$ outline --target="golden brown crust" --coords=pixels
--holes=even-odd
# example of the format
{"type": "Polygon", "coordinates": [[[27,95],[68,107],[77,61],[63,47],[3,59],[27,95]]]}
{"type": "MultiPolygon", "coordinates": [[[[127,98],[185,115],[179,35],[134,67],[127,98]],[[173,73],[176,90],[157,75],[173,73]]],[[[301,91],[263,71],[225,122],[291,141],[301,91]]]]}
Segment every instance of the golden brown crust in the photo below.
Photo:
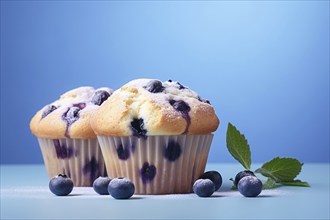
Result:
{"type": "Polygon", "coordinates": [[[148,79],[132,80],[114,93],[92,116],[91,125],[97,136],[128,136],[133,135],[131,122],[135,119],[143,119],[143,128],[146,132],[146,136],[155,135],[175,135],[187,133],[188,134],[208,134],[216,130],[219,124],[219,120],[213,108],[209,103],[205,102],[193,91],[185,87],[180,89],[179,85],[182,86],[176,82],[165,82],[161,84],[165,87],[162,92],[152,92],[148,91],[148,83],[153,80],[148,79]],[[190,111],[181,111],[175,108],[175,104],[171,103],[171,99],[174,102],[183,102],[189,106],[190,111]]]}
{"type": "Polygon", "coordinates": [[[57,139],[69,137],[69,138],[82,139],[91,139],[96,138],[96,136],[90,125],[90,119],[93,112],[99,107],[93,100],[93,98],[98,91],[105,91],[111,95],[112,94],[112,90],[108,88],[101,88],[96,90],[91,87],[80,87],[69,91],[62,95],[60,99],[44,107],[36,113],[30,122],[30,128],[33,134],[39,137],[57,139]],[[75,117],[69,117],[70,115],[69,111],[72,111],[72,109],[76,109],[75,117]],[[52,105],[55,109],[46,114],[48,107],[52,105]]]}

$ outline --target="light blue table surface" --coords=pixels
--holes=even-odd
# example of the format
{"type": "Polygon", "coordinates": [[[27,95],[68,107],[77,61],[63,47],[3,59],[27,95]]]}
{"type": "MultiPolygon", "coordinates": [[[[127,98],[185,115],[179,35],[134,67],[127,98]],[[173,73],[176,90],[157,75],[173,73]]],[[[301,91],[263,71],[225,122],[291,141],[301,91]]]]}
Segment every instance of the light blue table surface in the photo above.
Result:
{"type": "Polygon", "coordinates": [[[240,219],[244,218],[251,219],[329,219],[329,164],[305,164],[299,178],[310,183],[312,187],[281,187],[271,190],[264,190],[258,198],[244,198],[236,191],[230,190],[231,182],[229,178],[234,177],[236,173],[242,169],[238,164],[208,164],[206,170],[216,170],[221,173],[224,181],[223,186],[209,198],[200,198],[193,194],[147,196],[143,195],[134,195],[130,200],[116,200],[109,196],[99,196],[89,187],[74,188],[71,196],[63,197],[54,196],[48,189],[48,181],[44,165],[1,165],[1,219],[44,219],[48,218],[55,219],[61,218],[66,219],[94,219],[98,218],[107,219],[167,219],[171,218],[200,219],[240,219]]]}

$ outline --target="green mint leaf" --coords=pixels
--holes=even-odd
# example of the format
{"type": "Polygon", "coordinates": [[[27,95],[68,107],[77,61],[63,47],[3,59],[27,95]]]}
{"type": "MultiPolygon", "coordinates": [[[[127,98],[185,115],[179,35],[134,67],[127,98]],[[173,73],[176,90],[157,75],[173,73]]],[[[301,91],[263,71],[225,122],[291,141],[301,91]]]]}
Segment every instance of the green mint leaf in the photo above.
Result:
{"type": "Polygon", "coordinates": [[[291,158],[281,158],[277,157],[262,165],[261,169],[256,170],[257,173],[257,171],[263,175],[272,178],[274,181],[279,182],[292,182],[296,176],[300,173],[303,163],[300,163],[297,159],[291,158]]]}
{"type": "Polygon", "coordinates": [[[278,183],[280,182],[280,180],[270,172],[267,170],[263,168],[259,168],[253,172],[258,173],[259,173],[266,177],[268,177],[274,181],[278,183]]]}
{"type": "Polygon", "coordinates": [[[244,168],[249,170],[251,165],[251,157],[250,148],[245,136],[238,131],[235,126],[234,126],[230,123],[228,123],[228,125],[226,137],[226,142],[228,150],[233,157],[239,162],[241,163],[244,168]]]}
{"type": "Polygon", "coordinates": [[[279,186],[272,178],[268,178],[266,182],[263,183],[263,189],[271,189],[275,188],[279,186]]]}
{"type": "Polygon", "coordinates": [[[280,182],[284,185],[291,186],[297,186],[310,187],[310,184],[307,182],[306,182],[299,180],[294,180],[290,182],[280,182]]]}

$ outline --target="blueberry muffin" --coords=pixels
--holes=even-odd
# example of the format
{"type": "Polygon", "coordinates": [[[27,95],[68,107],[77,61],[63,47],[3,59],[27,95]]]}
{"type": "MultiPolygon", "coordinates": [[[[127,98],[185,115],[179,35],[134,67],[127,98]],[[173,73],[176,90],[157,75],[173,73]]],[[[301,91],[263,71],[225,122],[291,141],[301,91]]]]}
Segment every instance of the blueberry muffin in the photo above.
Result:
{"type": "Polygon", "coordinates": [[[195,92],[178,82],[170,80],[163,82],[153,79],[137,79],[128,83],[115,92],[92,116],[91,125],[98,138],[109,176],[113,177],[127,177],[134,182],[137,194],[157,194],[180,193],[190,193],[194,182],[204,171],[213,135],[212,132],[216,130],[219,124],[219,120],[215,113],[214,109],[208,100],[202,98],[195,92]]]}
{"type": "Polygon", "coordinates": [[[103,88],[95,89],[92,87],[80,87],[69,91],[62,95],[59,100],[55,101],[44,107],[34,115],[30,123],[30,127],[32,132],[38,139],[49,178],[51,178],[63,172],[72,179],[75,186],[91,186],[94,180],[101,175],[106,175],[106,172],[103,158],[96,136],[90,125],[90,120],[91,116],[102,104],[112,94],[113,90],[108,88],[103,88]]]}

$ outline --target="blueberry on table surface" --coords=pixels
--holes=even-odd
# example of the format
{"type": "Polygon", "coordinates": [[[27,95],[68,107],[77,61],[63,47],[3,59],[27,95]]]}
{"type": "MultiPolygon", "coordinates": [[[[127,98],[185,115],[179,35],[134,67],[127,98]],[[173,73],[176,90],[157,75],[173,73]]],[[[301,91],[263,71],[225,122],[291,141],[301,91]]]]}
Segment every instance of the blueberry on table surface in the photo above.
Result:
{"type": "Polygon", "coordinates": [[[128,199],[133,195],[135,191],[135,187],[134,185],[129,179],[125,178],[115,178],[111,180],[108,186],[108,191],[111,196],[116,199],[128,199]]]}
{"type": "Polygon", "coordinates": [[[65,196],[71,193],[71,192],[73,188],[73,183],[71,179],[65,175],[59,174],[60,175],[56,176],[50,180],[49,184],[49,188],[52,193],[58,196],[65,196]]]}
{"type": "Polygon", "coordinates": [[[209,197],[214,193],[215,189],[215,184],[209,179],[200,179],[196,180],[193,186],[193,190],[195,194],[196,194],[200,197],[209,197]]]}
{"type": "Polygon", "coordinates": [[[255,176],[255,175],[252,171],[248,170],[246,170],[239,172],[236,176],[234,181],[234,185],[237,186],[237,185],[240,180],[241,179],[246,176],[255,176]]]}
{"type": "Polygon", "coordinates": [[[162,82],[158,80],[153,80],[149,81],[147,85],[144,88],[150,92],[153,93],[158,93],[162,92],[165,88],[163,86],[162,82]]]}
{"type": "Polygon", "coordinates": [[[111,178],[109,177],[100,177],[102,176],[98,177],[98,178],[94,180],[93,184],[93,188],[95,192],[101,195],[109,195],[108,188],[109,182],[110,184],[111,178]]]}
{"type": "Polygon", "coordinates": [[[103,90],[97,90],[94,95],[91,102],[96,105],[100,105],[110,97],[110,95],[107,91],[103,90]]]}
{"type": "Polygon", "coordinates": [[[222,177],[220,173],[216,171],[209,171],[207,172],[206,172],[199,177],[199,179],[208,179],[212,181],[214,183],[215,187],[215,191],[216,191],[221,187],[222,183],[222,177]]]}
{"type": "Polygon", "coordinates": [[[246,197],[255,197],[259,195],[261,193],[263,184],[262,183],[257,177],[253,176],[244,176],[238,183],[238,189],[241,194],[246,197]]]}

